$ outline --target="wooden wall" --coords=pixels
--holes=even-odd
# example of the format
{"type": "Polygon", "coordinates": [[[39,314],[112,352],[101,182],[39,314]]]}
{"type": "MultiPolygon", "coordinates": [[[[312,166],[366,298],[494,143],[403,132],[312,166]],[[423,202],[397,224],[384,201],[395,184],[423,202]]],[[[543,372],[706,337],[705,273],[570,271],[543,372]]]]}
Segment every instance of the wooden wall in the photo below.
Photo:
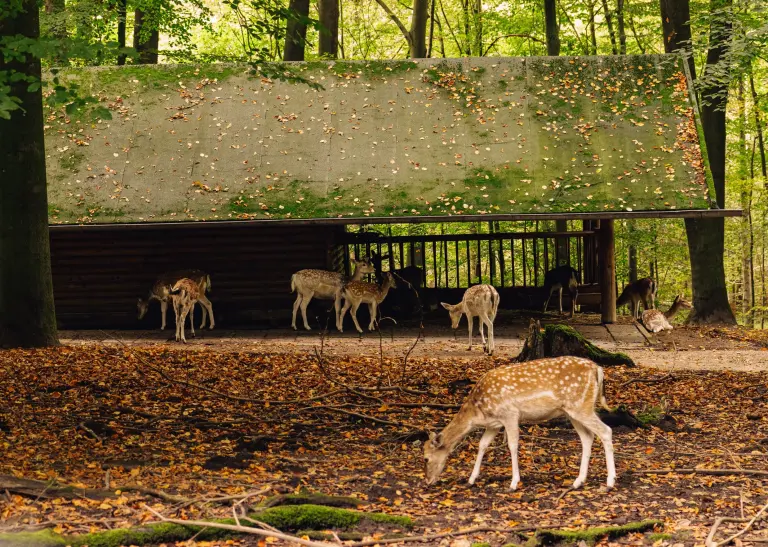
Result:
{"type": "MultiPolygon", "coordinates": [[[[343,226],[290,226],[231,223],[224,225],[200,223],[179,225],[52,226],[50,231],[53,278],[56,310],[60,328],[160,328],[159,304],[154,301],[142,322],[137,320],[136,298],[146,295],[158,274],[173,269],[198,268],[208,272],[212,280],[212,292],[208,295],[213,304],[217,327],[265,326],[289,327],[292,304],[295,296],[290,293],[290,276],[302,268],[329,268],[340,265],[329,252],[343,226]]],[[[196,325],[200,319],[200,308],[196,308],[196,325]]],[[[172,326],[172,310],[168,319],[172,326]]]]}

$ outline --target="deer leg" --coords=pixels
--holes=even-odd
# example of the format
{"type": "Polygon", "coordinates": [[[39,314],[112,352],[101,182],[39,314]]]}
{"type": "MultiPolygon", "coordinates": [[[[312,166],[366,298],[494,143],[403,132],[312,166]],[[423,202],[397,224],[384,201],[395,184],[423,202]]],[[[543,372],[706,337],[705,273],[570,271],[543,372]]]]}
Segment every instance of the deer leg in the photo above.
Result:
{"type": "Polygon", "coordinates": [[[515,415],[511,415],[504,423],[511,455],[513,476],[510,486],[510,490],[516,490],[520,481],[520,477],[518,461],[519,435],[519,416],[515,415]]]}
{"type": "Polygon", "coordinates": [[[553,290],[550,288],[548,292],[548,295],[543,308],[543,312],[546,312],[553,290]]]}
{"type": "Polygon", "coordinates": [[[563,290],[562,286],[561,286],[558,291],[559,293],[559,313],[562,314],[563,312],[562,298],[563,290]]]}
{"type": "Polygon", "coordinates": [[[584,417],[578,416],[577,418],[580,423],[593,434],[597,435],[600,438],[604,448],[607,467],[607,487],[612,488],[615,484],[616,474],[614,456],[614,450],[612,440],[612,432],[611,428],[601,421],[596,413],[592,412],[592,414],[584,417]]]}
{"type": "Polygon", "coordinates": [[[581,487],[587,478],[589,462],[593,443],[595,436],[593,432],[588,429],[573,417],[569,416],[571,423],[579,436],[582,444],[582,454],[579,474],[573,485],[574,489],[581,487]]]}
{"type": "Polygon", "coordinates": [[[578,290],[575,290],[575,291],[571,293],[572,298],[571,317],[572,319],[575,315],[575,312],[577,299],[578,295],[578,290]]]}
{"type": "Polygon", "coordinates": [[[209,299],[205,295],[201,295],[200,299],[199,301],[203,309],[203,320],[200,328],[203,329],[205,325],[206,310],[207,311],[208,319],[209,330],[213,330],[215,325],[214,317],[213,312],[212,305],[209,299]]]}
{"type": "Polygon", "coordinates": [[[188,307],[190,320],[191,334],[192,338],[196,337],[196,335],[194,329],[194,312],[195,302],[192,302],[188,307]]]}
{"type": "Polygon", "coordinates": [[[363,331],[358,322],[356,314],[359,307],[359,303],[353,303],[352,306],[351,313],[353,320],[353,321],[358,332],[362,334],[364,332],[363,331]]]}
{"type": "Polygon", "coordinates": [[[296,322],[296,318],[299,307],[302,301],[302,293],[299,291],[297,291],[297,296],[293,306],[292,323],[292,328],[297,331],[296,322]]]}
{"type": "Polygon", "coordinates": [[[343,321],[344,317],[349,309],[351,305],[351,303],[349,300],[345,300],[345,302],[338,319],[338,328],[339,332],[343,332],[343,321]]]}
{"type": "Polygon", "coordinates": [[[471,350],[472,346],[473,316],[469,314],[467,314],[468,323],[468,327],[469,343],[468,350],[472,351],[471,350]]]}
{"type": "Polygon", "coordinates": [[[339,332],[342,332],[342,328],[340,324],[341,295],[340,292],[337,292],[334,299],[334,307],[335,315],[336,327],[339,332]]]}
{"type": "Polygon", "coordinates": [[[493,322],[487,314],[488,313],[484,313],[480,316],[481,326],[481,334],[483,322],[487,328],[487,342],[484,341],[488,355],[492,355],[494,350],[493,329],[493,322]]]}
{"type": "Polygon", "coordinates": [[[475,464],[469,480],[469,485],[474,485],[480,471],[482,461],[485,453],[495,437],[501,429],[499,428],[488,427],[484,433],[479,443],[478,452],[475,464]]]}
{"type": "Polygon", "coordinates": [[[368,305],[369,309],[370,319],[368,330],[370,331],[374,331],[376,322],[377,310],[377,305],[375,301],[368,305]]]}
{"type": "Polygon", "coordinates": [[[165,330],[166,326],[166,320],[168,304],[167,300],[160,300],[161,310],[161,330],[165,330]]]}
{"type": "Polygon", "coordinates": [[[315,292],[310,292],[307,294],[303,295],[302,300],[300,305],[304,326],[306,330],[311,330],[311,329],[307,321],[307,317],[306,312],[308,306],[315,292]]]}

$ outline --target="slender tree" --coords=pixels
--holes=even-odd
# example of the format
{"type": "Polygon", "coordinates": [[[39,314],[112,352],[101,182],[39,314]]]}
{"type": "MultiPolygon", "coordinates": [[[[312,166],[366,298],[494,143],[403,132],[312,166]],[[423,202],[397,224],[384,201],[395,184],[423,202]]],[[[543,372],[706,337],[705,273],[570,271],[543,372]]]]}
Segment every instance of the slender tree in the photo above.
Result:
{"type": "Polygon", "coordinates": [[[608,4],[608,0],[602,0],[602,5],[606,24],[608,31],[612,49],[612,54],[617,56],[618,52],[616,35],[615,33],[613,23],[613,16],[610,9],[608,4]]]}
{"type": "MultiPolygon", "coordinates": [[[[117,34],[118,48],[122,49],[126,47],[126,31],[127,9],[127,0],[117,0],[118,21],[117,34]]],[[[127,57],[122,53],[118,53],[117,65],[124,65],[127,57]]]]}
{"type": "Polygon", "coordinates": [[[627,54],[626,34],[624,12],[624,0],[617,0],[617,9],[616,9],[618,33],[619,45],[619,53],[623,55],[627,54]]]}
{"type": "Polygon", "coordinates": [[[307,21],[309,16],[310,0],[290,0],[289,8],[290,14],[287,23],[284,52],[284,61],[303,61],[305,57],[305,51],[307,27],[307,21]]]}
{"type": "Polygon", "coordinates": [[[551,56],[559,56],[561,44],[559,35],[560,31],[557,19],[557,0],[544,0],[545,24],[545,29],[547,50],[547,54],[551,56]]]}
{"type": "MultiPolygon", "coordinates": [[[[713,15],[706,65],[710,70],[717,71],[720,77],[707,79],[700,87],[702,123],[717,206],[723,208],[725,204],[726,107],[729,83],[723,73],[728,70],[714,68],[723,60],[727,52],[731,36],[731,24],[726,12],[731,5],[731,0],[710,0],[710,10],[713,15]]],[[[711,219],[686,219],[685,224],[691,264],[694,309],[688,320],[693,323],[736,323],[728,299],[725,279],[724,260],[724,218],[711,219]]],[[[670,52],[683,51],[689,53],[691,32],[689,0],[661,0],[661,12],[665,51],[670,52]]],[[[695,77],[692,55],[687,54],[691,74],[695,77]]]]}
{"type": "Polygon", "coordinates": [[[144,64],[157,64],[159,55],[159,34],[158,23],[151,10],[146,9],[136,8],[134,18],[134,29],[133,46],[138,55],[137,63],[144,64]]]}
{"type": "MultiPolygon", "coordinates": [[[[40,60],[28,49],[18,56],[6,57],[0,50],[0,73],[21,76],[9,78],[10,96],[20,99],[20,108],[11,111],[9,119],[0,118],[0,347],[40,347],[58,344],[51,273],[44,142],[40,60]]],[[[17,36],[33,41],[38,39],[40,31],[38,5],[35,0],[23,0],[18,7],[0,12],[0,36],[17,36]]]]}
{"type": "MultiPolygon", "coordinates": [[[[397,26],[403,35],[407,42],[409,47],[409,57],[414,58],[423,58],[427,56],[426,36],[427,22],[429,15],[429,0],[414,0],[412,13],[410,30],[406,28],[402,22],[383,0],[376,0],[389,17],[397,26]]],[[[468,0],[464,0],[464,7],[468,10],[468,0]]],[[[467,41],[467,48],[469,49],[469,41],[467,41]]]]}
{"type": "Polygon", "coordinates": [[[318,0],[318,10],[319,20],[321,27],[318,43],[319,47],[318,52],[321,57],[332,58],[337,58],[338,54],[339,9],[339,0],[318,0]]]}

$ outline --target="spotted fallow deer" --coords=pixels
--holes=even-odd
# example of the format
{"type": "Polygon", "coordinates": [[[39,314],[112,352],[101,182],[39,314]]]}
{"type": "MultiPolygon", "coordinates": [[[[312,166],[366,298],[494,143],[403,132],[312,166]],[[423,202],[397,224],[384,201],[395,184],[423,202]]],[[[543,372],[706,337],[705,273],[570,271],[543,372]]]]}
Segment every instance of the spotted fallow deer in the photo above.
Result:
{"type": "Polygon", "coordinates": [[[663,330],[673,330],[673,326],[671,325],[671,321],[676,314],[682,309],[692,309],[692,304],[686,300],[682,295],[677,295],[668,311],[663,313],[655,309],[642,311],[642,322],[648,331],[653,333],[657,333],[663,330]]]}
{"type": "Polygon", "coordinates": [[[657,289],[657,284],[652,278],[648,277],[637,280],[627,285],[619,297],[616,302],[616,307],[618,308],[624,305],[630,305],[634,319],[640,319],[640,303],[642,302],[645,310],[649,310],[654,309],[657,289]]]}
{"type": "Polygon", "coordinates": [[[363,332],[358,322],[356,315],[359,306],[364,303],[368,305],[370,317],[368,331],[374,331],[377,317],[377,310],[378,306],[386,297],[391,288],[398,287],[391,272],[384,272],[384,281],[382,285],[357,281],[351,281],[344,286],[342,290],[342,295],[345,301],[344,305],[339,316],[337,327],[340,332],[343,332],[343,319],[347,311],[351,308],[351,314],[356,328],[359,333],[363,332]]]}
{"type": "Polygon", "coordinates": [[[459,304],[453,305],[441,302],[442,306],[449,311],[453,329],[458,328],[462,315],[466,315],[468,321],[469,341],[469,351],[472,346],[473,325],[475,316],[479,317],[479,327],[484,350],[491,356],[495,348],[493,323],[496,316],[500,300],[498,292],[491,285],[481,284],[468,288],[465,292],[462,300],[459,304]],[[483,331],[483,325],[486,325],[488,332],[488,339],[487,344],[483,331]]]}
{"type": "Polygon", "coordinates": [[[161,331],[166,328],[167,309],[170,291],[177,281],[184,278],[190,279],[199,285],[202,294],[198,300],[202,308],[202,320],[200,328],[204,328],[206,324],[206,317],[209,316],[209,330],[213,329],[215,324],[212,306],[210,301],[204,294],[211,291],[211,284],[210,275],[200,270],[190,269],[188,270],[181,270],[165,273],[158,277],[151,289],[146,299],[139,298],[137,304],[139,321],[147,314],[151,300],[159,300],[161,308],[161,331]]]}
{"type": "MultiPolygon", "coordinates": [[[[295,273],[291,278],[291,292],[296,292],[297,296],[293,306],[292,328],[297,331],[296,320],[297,312],[300,306],[305,329],[311,330],[307,320],[306,310],[312,298],[334,300],[335,318],[338,327],[339,321],[339,315],[341,307],[341,293],[344,283],[349,280],[341,273],[323,270],[311,269],[305,269],[295,273]]],[[[368,260],[353,260],[353,274],[349,281],[358,281],[366,274],[374,273],[374,268],[368,260]]]]}
{"type": "Polygon", "coordinates": [[[518,461],[519,423],[539,423],[564,415],[568,417],[579,435],[583,448],[579,475],[573,484],[574,489],[580,487],[586,479],[594,436],[599,436],[604,446],[607,468],[607,485],[610,489],[615,483],[615,468],[611,429],[599,419],[595,411],[595,403],[608,409],[603,390],[603,369],[590,360],[574,357],[557,357],[537,360],[493,369],[486,373],[475,386],[452,421],[439,433],[431,433],[424,447],[425,477],[428,484],[434,484],[444,469],[448,457],[458,444],[475,428],[485,428],[469,483],[473,485],[479,474],[484,454],[499,431],[505,427],[512,460],[512,480],[510,488],[515,491],[520,481],[518,461]]]}
{"type": "Polygon", "coordinates": [[[176,329],[175,339],[186,344],[185,331],[185,324],[187,316],[189,314],[192,337],[195,336],[193,316],[194,303],[198,302],[203,295],[203,291],[197,282],[188,278],[182,278],[176,282],[170,290],[169,295],[172,302],[175,315],[176,329]]]}

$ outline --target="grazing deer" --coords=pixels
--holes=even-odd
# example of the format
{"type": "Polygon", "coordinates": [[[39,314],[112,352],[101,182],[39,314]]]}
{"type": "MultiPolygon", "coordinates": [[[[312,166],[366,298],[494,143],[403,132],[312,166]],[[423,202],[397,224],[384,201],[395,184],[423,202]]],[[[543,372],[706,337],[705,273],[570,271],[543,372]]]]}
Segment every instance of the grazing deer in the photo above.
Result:
{"type": "Polygon", "coordinates": [[[629,304],[632,312],[635,319],[640,319],[640,304],[642,300],[645,310],[654,309],[657,289],[657,284],[652,278],[649,277],[638,280],[627,285],[617,300],[616,303],[617,308],[629,304]]]}
{"type": "Polygon", "coordinates": [[[578,271],[569,265],[562,265],[546,272],[544,280],[544,292],[546,295],[543,311],[546,312],[550,300],[553,293],[557,290],[559,291],[559,312],[563,314],[563,302],[562,304],[563,289],[567,288],[571,297],[571,317],[575,315],[575,310],[578,293],[578,286],[582,282],[578,271]]]}
{"type": "MultiPolygon", "coordinates": [[[[292,328],[297,331],[296,320],[297,312],[300,306],[305,329],[311,330],[307,320],[306,310],[313,297],[319,299],[334,300],[335,318],[337,326],[339,322],[339,316],[341,305],[341,290],[347,279],[343,274],[324,270],[306,269],[295,273],[291,278],[291,292],[296,292],[297,296],[293,306],[292,328]]],[[[372,265],[366,260],[352,260],[354,270],[350,281],[359,281],[364,274],[369,274],[375,271],[372,265]]]]}
{"type": "MultiPolygon", "coordinates": [[[[418,304],[418,294],[424,283],[424,272],[422,268],[415,266],[409,266],[389,271],[394,275],[395,279],[402,282],[397,292],[396,303],[402,313],[410,315],[418,304]]],[[[387,254],[380,256],[375,251],[371,253],[371,262],[375,270],[377,283],[382,284],[384,281],[384,273],[382,269],[382,262],[391,256],[387,254]]]]}
{"type": "Polygon", "coordinates": [[[499,294],[492,285],[482,284],[468,288],[465,292],[462,300],[459,304],[453,305],[441,302],[442,306],[449,311],[453,329],[457,328],[463,315],[467,315],[469,336],[469,350],[471,350],[474,318],[476,315],[479,319],[480,333],[484,349],[491,356],[495,348],[493,323],[496,316],[500,300],[499,294]],[[483,330],[483,325],[487,325],[488,339],[487,345],[483,330]]]}
{"type": "Polygon", "coordinates": [[[343,332],[343,319],[347,311],[351,307],[352,309],[351,314],[358,333],[362,333],[363,331],[358,322],[356,314],[360,304],[364,303],[368,304],[370,319],[368,330],[373,331],[375,327],[378,306],[386,297],[390,289],[398,287],[391,273],[386,272],[384,281],[381,286],[375,284],[358,281],[351,281],[344,286],[342,290],[342,295],[345,301],[344,305],[338,318],[337,328],[339,332],[343,332]]]}
{"type": "Polygon", "coordinates": [[[202,291],[198,300],[203,310],[202,315],[201,330],[205,327],[207,315],[209,318],[209,330],[213,329],[215,325],[213,312],[211,303],[204,293],[211,291],[211,283],[210,276],[201,270],[192,269],[188,270],[182,270],[165,273],[158,277],[151,289],[146,299],[139,298],[137,304],[139,321],[145,316],[152,300],[159,300],[161,308],[161,330],[165,330],[169,295],[171,288],[181,279],[186,278],[196,282],[202,291]]]}
{"type": "Polygon", "coordinates": [[[663,313],[657,309],[645,310],[642,314],[642,322],[646,329],[653,333],[657,333],[663,330],[672,330],[671,319],[682,309],[692,309],[692,304],[686,300],[682,295],[677,295],[668,311],[663,313]]]}
{"type": "Polygon", "coordinates": [[[478,476],[484,454],[498,432],[505,427],[511,455],[513,476],[510,488],[515,491],[520,480],[518,461],[519,423],[543,423],[562,414],[568,417],[579,435],[583,448],[579,475],[572,486],[579,488],[586,480],[594,435],[599,436],[604,446],[607,468],[607,487],[612,488],[615,482],[615,468],[611,429],[600,420],[595,411],[595,404],[599,401],[604,408],[608,408],[604,397],[603,384],[603,369],[590,360],[576,357],[555,357],[500,367],[489,371],[480,379],[450,423],[439,434],[431,433],[424,447],[427,483],[431,485],[437,481],[445,466],[447,458],[459,443],[475,428],[485,428],[469,483],[473,485],[478,476]]]}
{"type": "Polygon", "coordinates": [[[186,344],[185,331],[185,323],[188,314],[190,317],[190,323],[192,336],[195,336],[193,316],[193,311],[195,303],[203,296],[203,291],[198,283],[188,278],[182,278],[173,285],[169,292],[172,301],[175,314],[176,326],[176,332],[175,337],[176,341],[180,341],[186,344]]]}

